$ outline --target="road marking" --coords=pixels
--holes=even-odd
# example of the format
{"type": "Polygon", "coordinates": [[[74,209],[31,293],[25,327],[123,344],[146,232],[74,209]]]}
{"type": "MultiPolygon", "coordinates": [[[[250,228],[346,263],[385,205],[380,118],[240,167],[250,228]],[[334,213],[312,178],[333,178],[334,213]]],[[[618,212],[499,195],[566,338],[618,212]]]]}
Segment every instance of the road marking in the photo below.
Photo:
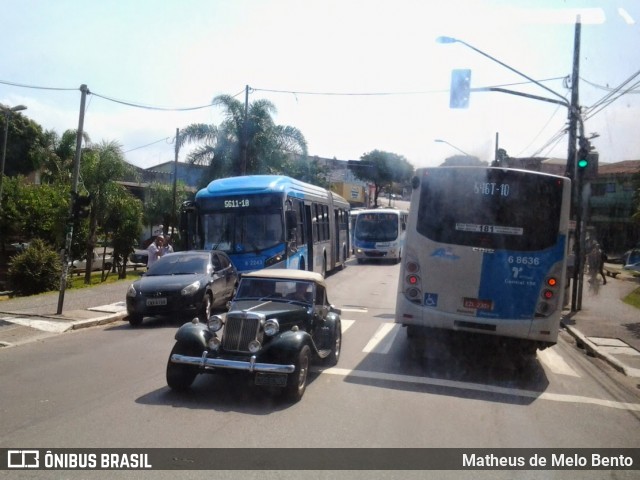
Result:
{"type": "Polygon", "coordinates": [[[356,308],[343,307],[339,307],[342,312],[348,312],[363,313],[367,313],[369,309],[365,308],[360,308],[354,307],[356,308]]]}
{"type": "Polygon", "coordinates": [[[550,348],[537,352],[538,359],[545,365],[555,374],[567,375],[576,377],[580,377],[580,375],[568,365],[566,361],[556,352],[550,348]]]}
{"type": "Polygon", "coordinates": [[[363,350],[366,353],[373,353],[386,354],[388,353],[399,330],[399,324],[391,323],[385,323],[380,326],[374,335],[367,344],[363,350]],[[393,331],[393,334],[389,335],[393,331]]]}
{"type": "Polygon", "coordinates": [[[35,318],[19,317],[4,317],[0,319],[1,320],[7,321],[12,323],[37,329],[38,330],[57,333],[62,333],[72,329],[72,324],[68,322],[50,321],[35,318]]]}
{"type": "Polygon", "coordinates": [[[355,322],[355,320],[353,320],[341,319],[342,329],[342,331],[343,333],[351,327],[355,322]]]}
{"type": "Polygon", "coordinates": [[[352,370],[334,367],[320,371],[324,374],[330,374],[340,376],[399,382],[451,388],[475,391],[486,393],[499,394],[565,403],[575,403],[599,406],[616,409],[640,412],[640,404],[622,402],[572,395],[550,393],[471,383],[432,378],[358,370],[352,370]]]}

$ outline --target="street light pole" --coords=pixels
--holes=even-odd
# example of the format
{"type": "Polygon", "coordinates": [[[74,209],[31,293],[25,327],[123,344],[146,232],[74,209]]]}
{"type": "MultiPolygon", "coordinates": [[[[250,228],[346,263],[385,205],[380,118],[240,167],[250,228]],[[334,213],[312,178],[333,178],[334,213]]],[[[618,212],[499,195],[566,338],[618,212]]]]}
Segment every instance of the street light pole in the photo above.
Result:
{"type": "Polygon", "coordinates": [[[8,129],[9,123],[12,113],[19,111],[25,110],[28,108],[23,105],[18,105],[11,108],[4,108],[5,120],[2,154],[1,160],[0,173],[0,213],[1,211],[2,201],[3,187],[3,183],[5,167],[6,155],[6,151],[8,135],[8,129]]]}
{"type": "Polygon", "coordinates": [[[439,143],[444,143],[450,146],[456,150],[460,152],[466,156],[470,156],[470,155],[454,145],[445,140],[441,139],[435,139],[434,142],[439,143]]]}
{"type": "Polygon", "coordinates": [[[568,106],[568,102],[563,96],[534,79],[504,63],[492,56],[461,40],[451,37],[441,36],[436,39],[436,42],[443,44],[458,43],[462,44],[476,52],[497,63],[520,76],[537,85],[561,99],[563,104],[568,106]]]}

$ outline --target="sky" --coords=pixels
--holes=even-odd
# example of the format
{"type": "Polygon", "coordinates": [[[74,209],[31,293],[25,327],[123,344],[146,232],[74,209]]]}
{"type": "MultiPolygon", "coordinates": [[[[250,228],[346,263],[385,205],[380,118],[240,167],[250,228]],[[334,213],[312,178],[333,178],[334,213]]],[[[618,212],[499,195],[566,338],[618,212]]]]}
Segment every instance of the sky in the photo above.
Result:
{"type": "MultiPolygon", "coordinates": [[[[554,99],[569,98],[574,55],[575,22],[579,14],[581,22],[579,101],[585,115],[584,128],[605,163],[640,159],[640,94],[640,4],[637,0],[361,0],[109,0],[0,0],[2,19],[0,58],[0,105],[28,107],[21,113],[56,133],[78,128],[81,84],[91,92],[86,101],[84,128],[93,142],[117,141],[131,164],[144,168],[175,160],[175,131],[195,123],[220,124],[222,108],[210,105],[217,95],[232,95],[244,103],[247,85],[250,101],[265,99],[276,105],[275,123],[297,127],[307,139],[309,155],[352,161],[375,149],[401,154],[416,168],[441,164],[445,158],[462,152],[492,161],[497,144],[513,157],[538,156],[567,158],[566,106],[498,92],[472,92],[468,109],[449,109],[449,88],[452,69],[471,69],[471,88],[500,87],[554,99]],[[442,44],[435,41],[440,36],[454,37],[465,43],[442,44]],[[607,95],[619,97],[607,104],[607,95]]],[[[179,161],[184,161],[191,147],[180,150],[179,161]]]]}

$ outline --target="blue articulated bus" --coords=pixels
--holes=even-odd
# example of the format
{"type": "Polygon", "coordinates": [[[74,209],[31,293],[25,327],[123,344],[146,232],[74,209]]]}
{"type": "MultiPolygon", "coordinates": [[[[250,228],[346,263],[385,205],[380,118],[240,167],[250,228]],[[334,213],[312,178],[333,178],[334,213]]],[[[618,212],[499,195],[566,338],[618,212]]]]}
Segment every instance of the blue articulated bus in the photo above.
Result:
{"type": "Polygon", "coordinates": [[[216,179],[196,194],[194,202],[185,202],[182,209],[181,230],[188,249],[217,249],[227,253],[240,273],[267,268],[290,268],[317,272],[324,275],[329,271],[343,266],[349,257],[349,202],[331,191],[284,176],[272,175],[255,175],[216,179]]]}

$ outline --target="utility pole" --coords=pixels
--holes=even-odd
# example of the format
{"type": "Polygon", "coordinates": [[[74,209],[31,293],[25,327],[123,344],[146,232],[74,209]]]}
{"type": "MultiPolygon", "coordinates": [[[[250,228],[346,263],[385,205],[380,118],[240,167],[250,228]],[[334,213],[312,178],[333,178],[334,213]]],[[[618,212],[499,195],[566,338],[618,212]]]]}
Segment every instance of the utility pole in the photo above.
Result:
{"type": "Polygon", "coordinates": [[[89,90],[85,84],[80,85],[81,96],[81,100],[75,153],[74,158],[71,199],[67,223],[65,247],[62,253],[62,270],[60,282],[60,288],[57,311],[58,315],[62,314],[68,270],[69,257],[69,253],[71,249],[73,236],[73,219],[74,203],[76,202],[79,179],[80,164],[83,134],[83,128],[85,111],[86,97],[89,90]]]}
{"type": "Polygon", "coordinates": [[[245,90],[245,106],[243,128],[242,132],[240,166],[239,171],[239,175],[243,176],[246,175],[247,163],[248,136],[248,122],[249,100],[249,87],[250,86],[246,85],[245,90]]]}
{"type": "MultiPolygon", "coordinates": [[[[179,128],[176,128],[175,153],[174,165],[173,178],[173,192],[172,203],[171,218],[172,222],[171,226],[174,230],[177,222],[176,209],[177,181],[178,160],[180,144],[179,146],[180,141],[179,136],[179,128]]],[[[173,234],[173,230],[170,233],[171,236],[173,234]]]]}
{"type": "Polygon", "coordinates": [[[574,246],[574,264],[572,280],[571,301],[571,312],[581,309],[577,299],[581,296],[583,266],[582,237],[581,233],[582,227],[582,181],[576,170],[576,153],[577,127],[580,114],[579,99],[579,69],[581,34],[581,21],[578,15],[575,27],[573,65],[571,83],[571,100],[569,110],[568,152],[567,157],[566,174],[572,181],[571,212],[571,218],[575,219],[574,246]]]}

